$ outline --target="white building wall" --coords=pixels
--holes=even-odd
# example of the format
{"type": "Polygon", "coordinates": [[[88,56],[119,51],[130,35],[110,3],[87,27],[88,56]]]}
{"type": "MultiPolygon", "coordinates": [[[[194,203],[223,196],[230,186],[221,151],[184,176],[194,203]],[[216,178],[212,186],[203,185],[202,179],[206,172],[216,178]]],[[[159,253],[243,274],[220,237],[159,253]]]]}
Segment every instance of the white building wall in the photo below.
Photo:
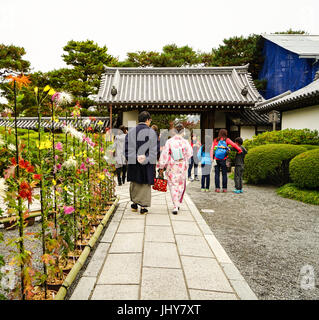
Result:
{"type": "Polygon", "coordinates": [[[240,135],[243,140],[248,139],[252,139],[252,138],[255,134],[255,127],[253,126],[241,126],[240,135]]]}
{"type": "Polygon", "coordinates": [[[135,110],[131,111],[123,112],[123,125],[127,127],[135,127],[138,123],[138,114],[139,114],[138,110],[135,110]],[[135,124],[135,126],[133,122],[137,123],[135,124]],[[130,123],[131,121],[131,125],[130,123]]]}
{"type": "Polygon", "coordinates": [[[307,128],[313,130],[319,130],[319,105],[308,107],[307,107],[284,112],[282,114],[282,129],[303,129],[307,128]]]}

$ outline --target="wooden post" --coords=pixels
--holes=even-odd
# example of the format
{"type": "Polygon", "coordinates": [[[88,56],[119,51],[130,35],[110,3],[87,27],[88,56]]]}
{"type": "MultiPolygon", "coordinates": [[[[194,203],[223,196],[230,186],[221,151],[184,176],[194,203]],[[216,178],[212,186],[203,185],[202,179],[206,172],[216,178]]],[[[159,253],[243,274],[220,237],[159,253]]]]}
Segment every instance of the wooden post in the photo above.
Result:
{"type": "Polygon", "coordinates": [[[110,134],[109,132],[110,136],[110,141],[112,141],[112,104],[110,104],[110,134]]]}
{"type": "Polygon", "coordinates": [[[209,129],[213,130],[214,129],[215,121],[215,110],[208,110],[210,111],[205,111],[201,112],[200,119],[201,137],[201,143],[203,144],[205,141],[205,129],[209,129]]]}

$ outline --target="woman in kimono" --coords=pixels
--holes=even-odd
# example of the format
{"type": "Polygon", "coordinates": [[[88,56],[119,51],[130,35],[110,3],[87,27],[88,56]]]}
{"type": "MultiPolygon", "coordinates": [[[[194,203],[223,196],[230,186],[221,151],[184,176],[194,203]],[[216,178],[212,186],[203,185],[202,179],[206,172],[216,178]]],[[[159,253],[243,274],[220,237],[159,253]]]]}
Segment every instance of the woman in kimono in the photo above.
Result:
{"type": "Polygon", "coordinates": [[[193,151],[191,146],[188,141],[183,138],[183,134],[184,128],[182,124],[177,124],[174,129],[174,135],[172,138],[168,139],[162,151],[159,161],[158,166],[160,170],[160,175],[164,174],[163,173],[163,169],[166,168],[166,174],[171,195],[174,207],[172,213],[177,214],[183,200],[184,195],[186,187],[186,178],[188,169],[189,159],[193,156],[193,151]]]}

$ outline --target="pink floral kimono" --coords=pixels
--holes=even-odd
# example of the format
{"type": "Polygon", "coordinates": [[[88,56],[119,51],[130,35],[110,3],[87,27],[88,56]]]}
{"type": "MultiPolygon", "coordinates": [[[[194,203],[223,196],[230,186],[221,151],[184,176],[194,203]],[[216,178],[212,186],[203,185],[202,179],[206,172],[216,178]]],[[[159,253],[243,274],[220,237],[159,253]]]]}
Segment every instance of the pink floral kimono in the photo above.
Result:
{"type": "Polygon", "coordinates": [[[186,187],[186,175],[188,168],[189,160],[192,156],[193,152],[192,148],[188,141],[179,135],[176,135],[167,141],[161,153],[158,165],[159,168],[162,169],[166,168],[166,174],[171,195],[173,203],[175,207],[179,207],[182,202],[186,187]],[[172,152],[173,149],[181,149],[182,153],[182,159],[177,161],[173,159],[172,152]]]}

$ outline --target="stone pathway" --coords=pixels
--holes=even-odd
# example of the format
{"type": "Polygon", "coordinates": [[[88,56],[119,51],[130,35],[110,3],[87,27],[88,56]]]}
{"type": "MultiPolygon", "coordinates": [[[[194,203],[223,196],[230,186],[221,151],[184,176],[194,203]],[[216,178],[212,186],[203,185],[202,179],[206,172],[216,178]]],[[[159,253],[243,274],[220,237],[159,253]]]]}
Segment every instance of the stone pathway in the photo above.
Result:
{"type": "Polygon", "coordinates": [[[117,193],[120,197],[120,203],[91,260],[71,296],[70,300],[229,300],[246,299],[253,300],[257,298],[228,256],[204,220],[189,196],[185,195],[184,202],[178,215],[172,215],[171,211],[173,207],[169,192],[165,193],[152,191],[152,205],[147,216],[131,211],[129,193],[129,182],[125,186],[117,187],[117,193]]]}

